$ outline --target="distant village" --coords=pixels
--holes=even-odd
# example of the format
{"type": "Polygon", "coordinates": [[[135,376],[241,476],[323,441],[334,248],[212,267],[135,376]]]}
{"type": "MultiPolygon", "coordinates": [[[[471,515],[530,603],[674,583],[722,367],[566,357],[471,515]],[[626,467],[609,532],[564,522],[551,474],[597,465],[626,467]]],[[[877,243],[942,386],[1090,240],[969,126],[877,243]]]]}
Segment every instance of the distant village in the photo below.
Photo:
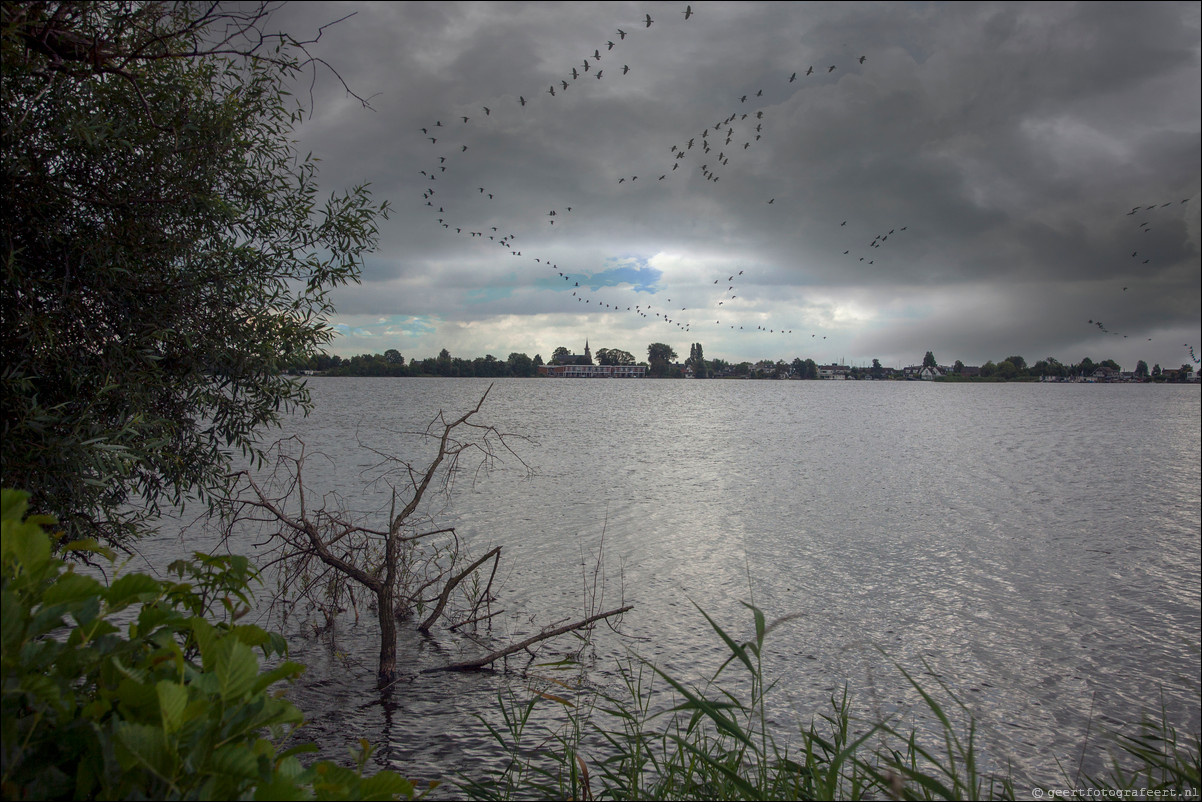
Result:
{"type": "Polygon", "coordinates": [[[648,345],[648,359],[639,362],[629,351],[601,348],[594,353],[586,340],[583,353],[573,353],[564,347],[556,348],[550,359],[513,352],[503,361],[491,355],[469,359],[454,357],[444,348],[437,357],[409,360],[393,348],[381,354],[365,354],[347,358],[322,353],[290,365],[287,372],[304,375],[355,376],[426,376],[498,378],[517,377],[640,379],[644,378],[693,379],[850,380],[977,382],[1024,381],[1095,383],[1197,382],[1199,377],[1190,364],[1168,369],[1139,360],[1133,370],[1126,370],[1110,359],[1096,363],[1088,358],[1071,365],[1050,357],[1029,365],[1022,356],[1010,356],[997,362],[989,361],[979,366],[968,366],[957,360],[951,365],[940,364],[929,350],[918,364],[896,368],[885,366],[875,359],[869,367],[818,363],[811,359],[777,360],[731,363],[721,359],[705,359],[701,343],[691,344],[688,358],[681,360],[674,348],[661,342],[648,345]]]}

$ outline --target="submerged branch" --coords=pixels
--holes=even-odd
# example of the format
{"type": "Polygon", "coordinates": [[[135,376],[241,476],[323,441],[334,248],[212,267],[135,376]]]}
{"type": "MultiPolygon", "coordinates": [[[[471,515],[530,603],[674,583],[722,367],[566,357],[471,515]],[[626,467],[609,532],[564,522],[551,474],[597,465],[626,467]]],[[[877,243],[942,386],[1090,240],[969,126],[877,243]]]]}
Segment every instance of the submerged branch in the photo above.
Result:
{"type": "Polygon", "coordinates": [[[440,667],[426,669],[421,673],[431,673],[439,671],[468,671],[479,670],[501,658],[525,649],[534,644],[566,633],[584,628],[599,620],[622,614],[634,608],[632,604],[623,607],[594,615],[580,621],[543,631],[525,640],[489,654],[481,658],[455,663],[440,667]]]}

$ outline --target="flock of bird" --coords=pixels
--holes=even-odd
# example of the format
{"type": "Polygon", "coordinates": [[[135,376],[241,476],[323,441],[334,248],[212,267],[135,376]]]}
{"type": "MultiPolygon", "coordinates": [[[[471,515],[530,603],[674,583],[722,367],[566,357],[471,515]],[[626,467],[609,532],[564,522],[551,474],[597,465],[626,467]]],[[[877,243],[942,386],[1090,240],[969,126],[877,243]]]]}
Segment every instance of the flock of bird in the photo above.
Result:
{"type": "MultiPolygon", "coordinates": [[[[517,233],[474,221],[495,219],[506,198],[502,188],[476,186],[474,196],[479,203],[502,202],[488,210],[475,206],[449,208],[439,187],[452,175],[459,159],[467,158],[470,146],[454,131],[493,117],[494,107],[480,105],[480,115],[461,114],[448,124],[438,119],[420,130],[437,152],[426,169],[419,170],[426,183],[422,195],[426,208],[436,212],[438,224],[455,235],[491,242],[512,256],[548,268],[547,278],[566,282],[576,303],[604,312],[628,313],[670,324],[687,333],[702,325],[720,326],[735,331],[792,334],[792,328],[775,324],[740,325],[741,312],[751,308],[740,301],[736,283],[743,280],[744,269],[733,270],[726,276],[726,289],[705,307],[673,306],[654,310],[651,304],[599,294],[604,283],[595,279],[596,272],[565,268],[541,256],[523,252],[517,233]]],[[[710,124],[669,144],[663,166],[648,173],[617,176],[616,183],[629,190],[693,173],[716,185],[728,169],[768,135],[766,88],[772,98],[772,86],[730,98],[727,112],[710,124]]],[[[594,48],[542,93],[557,100],[569,92],[585,90],[595,81],[621,79],[633,70],[627,62],[617,66],[623,44],[636,33],[618,27],[613,38],[594,48]]],[[[905,224],[880,230],[869,242],[855,234],[860,228],[847,229],[847,219],[838,225],[849,232],[841,256],[864,267],[876,266],[882,250],[909,230],[905,224]]],[[[840,65],[809,65],[780,78],[784,87],[815,75],[831,75],[840,65]]],[[[1141,219],[1137,230],[1144,235],[1153,230],[1150,213],[1173,202],[1135,207],[1127,214],[1141,219]]],[[[574,206],[566,205],[548,210],[543,217],[550,228],[571,220],[577,212],[574,206]]],[[[1149,248],[1135,247],[1129,258],[1147,266],[1154,261],[1149,248]]],[[[518,94],[513,102],[523,109],[535,101],[533,95],[518,94]]],[[[1127,337],[1095,320],[1088,321],[1103,333],[1127,337]]],[[[639,23],[645,32],[657,22],[647,13],[639,23]]],[[[686,22],[695,14],[690,5],[681,12],[686,22]]],[[[611,288],[608,292],[635,294],[638,290],[611,288]]],[[[861,66],[870,60],[862,54],[853,60],[861,66]]],[[[764,203],[772,207],[777,199],[767,198],[764,203]]],[[[713,284],[724,284],[720,276],[713,284]]]]}
{"type": "MultiPolygon", "coordinates": [[[[1149,271],[1156,262],[1154,241],[1145,237],[1154,230],[1155,215],[1159,210],[1177,205],[1187,205],[1191,198],[1186,198],[1179,201],[1169,201],[1147,205],[1136,205],[1124,216],[1135,217],[1140,221],[1134,229],[1129,244],[1134,248],[1126,259],[1141,267],[1148,266],[1149,271]]],[[[1103,334],[1128,338],[1128,334],[1110,328],[1100,320],[1089,319],[1087,323],[1103,334]]],[[[1199,364],[1193,346],[1187,343],[1182,346],[1188,350],[1191,360],[1199,364]]],[[[1126,293],[1132,287],[1129,282],[1121,286],[1121,292],[1126,293]]],[[[1148,337],[1147,341],[1152,342],[1154,338],[1148,337]]]]}
{"type": "MultiPolygon", "coordinates": [[[[727,290],[706,307],[672,306],[654,310],[651,303],[622,301],[600,294],[600,286],[587,271],[562,268],[559,264],[522,250],[517,233],[472,221],[496,215],[494,210],[448,208],[439,185],[455,174],[454,166],[471,149],[453,129],[471,125],[474,116],[461,114],[451,121],[436,120],[419,130],[438,152],[433,162],[419,172],[425,183],[421,196],[427,209],[436,213],[439,226],[457,235],[496,244],[511,255],[546,267],[553,281],[566,281],[576,302],[600,311],[630,313],[669,324],[689,333],[702,324],[727,327],[731,330],[775,334],[793,334],[793,329],[772,322],[741,325],[736,281],[745,273],[741,268],[727,275],[727,290]]],[[[766,109],[756,103],[763,102],[765,88],[730,99],[731,110],[717,121],[667,147],[668,158],[660,170],[645,176],[642,184],[667,181],[682,170],[698,172],[707,182],[718,183],[732,160],[751,150],[765,135],[766,109]]],[[[626,63],[614,68],[622,45],[634,33],[618,27],[613,37],[594,49],[542,93],[554,99],[588,85],[588,76],[600,81],[629,74],[633,69],[626,63]]],[[[902,226],[883,231],[855,252],[855,258],[867,265],[875,264],[875,250],[908,227],[902,226]]],[[[574,212],[571,205],[549,209],[543,217],[550,228],[570,220],[574,212]]],[[[476,185],[474,198],[482,202],[504,201],[504,192],[497,188],[476,185]]],[[[786,85],[816,74],[815,64],[780,78],[786,85]]],[[[639,174],[619,176],[615,182],[633,188],[639,181],[639,174]]],[[[522,109],[534,102],[534,95],[518,94],[515,101],[522,109]]],[[[492,118],[495,107],[482,105],[479,110],[485,120],[492,118]]],[[[640,22],[643,30],[651,28],[656,21],[647,13],[640,22]]],[[[837,63],[817,69],[819,75],[836,72],[837,63]]],[[[695,14],[689,5],[681,13],[686,22],[695,14]]],[[[854,60],[861,66],[869,59],[863,54],[854,60]]],[[[842,254],[852,255],[852,244],[842,254]]],[[[614,291],[634,294],[635,289],[614,291]]],[[[765,201],[772,206],[775,197],[765,201]]]]}

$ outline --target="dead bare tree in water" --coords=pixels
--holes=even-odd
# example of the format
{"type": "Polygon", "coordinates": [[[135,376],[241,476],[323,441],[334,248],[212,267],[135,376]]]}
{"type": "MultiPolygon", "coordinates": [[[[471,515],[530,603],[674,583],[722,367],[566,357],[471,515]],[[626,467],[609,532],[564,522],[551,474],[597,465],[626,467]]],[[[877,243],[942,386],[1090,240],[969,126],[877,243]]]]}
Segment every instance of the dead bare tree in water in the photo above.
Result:
{"type": "MultiPolygon", "coordinates": [[[[347,602],[358,612],[357,585],[372,595],[381,633],[377,686],[383,688],[396,680],[396,618],[416,612],[423,615],[416,629],[426,634],[441,617],[451,617],[451,629],[488,620],[504,611],[492,611],[493,587],[502,547],[498,546],[471,560],[453,528],[436,526],[437,513],[430,510],[436,498],[449,498],[457,474],[478,456],[474,470],[487,470],[503,456],[511,457],[529,473],[529,467],[508,443],[513,437],[475,419],[490,392],[491,385],[473,409],[451,421],[440,411],[421,437],[438,440],[437,450],[430,463],[422,468],[375,450],[392,469],[384,478],[393,492],[385,527],[372,527],[353,514],[332,494],[323,495],[318,503],[304,481],[305,447],[296,437],[280,442],[271,451],[276,469],[263,480],[246,471],[238,473],[235,493],[228,499],[224,526],[227,536],[236,529],[256,524],[266,529],[269,562],[264,567],[278,567],[281,576],[278,603],[291,604],[303,599],[324,611],[327,627],[347,602]],[[478,575],[492,563],[487,582],[478,575]],[[403,482],[389,480],[399,475],[403,482]]],[[[547,631],[516,646],[514,650],[528,648],[532,643],[591,625],[598,617],[594,615],[585,621],[547,631]]],[[[629,607],[604,613],[601,617],[618,615],[629,607]]],[[[497,658],[480,660],[475,667],[483,667],[497,658]]]]}

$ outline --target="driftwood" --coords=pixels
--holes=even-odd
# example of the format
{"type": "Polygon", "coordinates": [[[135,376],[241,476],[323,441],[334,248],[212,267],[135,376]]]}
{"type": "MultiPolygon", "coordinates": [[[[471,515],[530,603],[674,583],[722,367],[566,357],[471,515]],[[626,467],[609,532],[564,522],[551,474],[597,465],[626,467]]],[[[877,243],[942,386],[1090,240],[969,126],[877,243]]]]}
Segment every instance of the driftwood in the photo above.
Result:
{"type": "Polygon", "coordinates": [[[536,643],[576,630],[581,629],[597,621],[627,612],[633,608],[632,604],[620,608],[594,615],[577,622],[545,630],[523,641],[516,643],[477,659],[455,663],[440,667],[426,669],[421,673],[432,673],[440,671],[472,671],[479,670],[499,659],[527,648],[536,643]]]}

